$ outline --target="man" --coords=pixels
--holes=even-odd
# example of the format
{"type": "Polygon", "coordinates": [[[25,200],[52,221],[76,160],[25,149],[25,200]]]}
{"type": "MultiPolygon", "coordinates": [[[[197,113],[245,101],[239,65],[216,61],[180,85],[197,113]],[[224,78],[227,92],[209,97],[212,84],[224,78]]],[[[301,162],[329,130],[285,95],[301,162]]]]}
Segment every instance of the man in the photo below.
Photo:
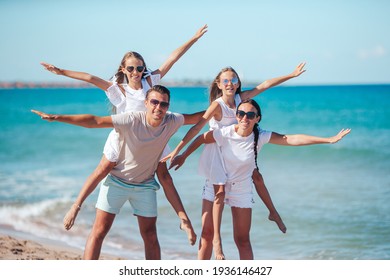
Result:
{"type": "MultiPolygon", "coordinates": [[[[111,165],[105,171],[106,178],[101,186],[96,207],[96,218],[91,232],[88,238],[84,253],[84,259],[99,259],[103,241],[109,231],[116,216],[125,202],[129,200],[134,213],[137,217],[140,233],[144,241],[145,253],[145,259],[161,259],[160,247],[157,236],[156,224],[157,218],[157,210],[156,191],[160,188],[154,177],[156,171],[160,181],[168,179],[159,176],[161,168],[166,168],[166,165],[159,163],[161,155],[170,138],[183,124],[195,124],[203,114],[202,112],[191,115],[185,115],[167,112],[169,107],[170,93],[168,89],[160,85],[156,85],[147,92],[145,102],[146,112],[130,112],[124,114],[100,117],[92,115],[54,115],[32,110],[44,120],[57,121],[90,128],[106,128],[113,127],[120,135],[120,142],[121,148],[118,162],[111,165]]],[[[182,220],[181,227],[189,235],[196,236],[172,181],[171,180],[165,184],[164,191],[168,199],[182,220]]],[[[84,200],[96,187],[102,178],[93,178],[85,183],[79,195],[84,200]]]]}

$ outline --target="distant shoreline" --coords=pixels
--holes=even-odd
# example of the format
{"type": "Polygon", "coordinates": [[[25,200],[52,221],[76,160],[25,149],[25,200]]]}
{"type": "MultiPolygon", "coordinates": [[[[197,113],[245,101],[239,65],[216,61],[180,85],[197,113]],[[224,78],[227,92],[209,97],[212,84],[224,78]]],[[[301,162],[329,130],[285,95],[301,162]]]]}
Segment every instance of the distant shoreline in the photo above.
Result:
{"type": "MultiPolygon", "coordinates": [[[[0,89],[12,89],[45,88],[96,88],[95,86],[90,84],[86,82],[25,82],[18,81],[14,82],[0,82],[0,89]]],[[[190,81],[174,82],[164,81],[162,84],[168,87],[208,87],[211,83],[204,81],[190,81]]]]}
{"type": "MultiPolygon", "coordinates": [[[[22,89],[45,88],[96,88],[96,87],[86,82],[25,82],[17,81],[15,82],[0,82],[0,89],[22,89]]],[[[165,81],[161,83],[168,87],[200,87],[209,88],[211,81],[194,80],[194,81],[185,80],[181,81],[165,81]]],[[[279,87],[313,87],[351,86],[390,86],[390,84],[384,83],[374,83],[370,84],[309,84],[287,85],[280,85],[279,87]]],[[[243,81],[244,88],[249,88],[256,87],[258,84],[254,82],[247,82],[243,81]]]]}

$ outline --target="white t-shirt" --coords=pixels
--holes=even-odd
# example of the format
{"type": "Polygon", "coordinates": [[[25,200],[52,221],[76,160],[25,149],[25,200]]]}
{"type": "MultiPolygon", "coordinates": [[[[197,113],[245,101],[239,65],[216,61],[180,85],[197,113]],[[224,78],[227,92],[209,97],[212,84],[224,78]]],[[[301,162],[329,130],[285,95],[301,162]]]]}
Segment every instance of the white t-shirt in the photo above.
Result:
{"type": "MultiPolygon", "coordinates": [[[[254,150],[254,136],[253,131],[248,137],[242,137],[235,132],[235,125],[231,125],[223,128],[214,130],[213,133],[214,138],[217,144],[221,149],[222,158],[225,169],[227,173],[227,181],[237,181],[237,182],[245,180],[251,177],[254,169],[256,168],[254,150]]],[[[257,145],[257,151],[259,153],[263,145],[269,142],[272,132],[259,129],[259,137],[257,145]]]]}
{"type": "MultiPolygon", "coordinates": [[[[125,89],[126,95],[123,94],[117,83],[113,83],[107,90],[105,93],[110,101],[116,108],[116,113],[119,114],[126,112],[139,111],[145,111],[145,101],[146,93],[150,88],[150,86],[146,79],[142,77],[141,83],[143,88],[139,90],[135,90],[131,88],[126,84],[120,84],[125,89]]],[[[113,129],[109,135],[107,139],[103,150],[103,154],[105,155],[106,159],[112,162],[117,162],[119,153],[119,135],[113,129]]],[[[161,79],[160,73],[156,75],[150,75],[152,86],[158,84],[161,79]]]]}
{"type": "MultiPolygon", "coordinates": [[[[145,102],[146,93],[150,88],[149,84],[145,78],[141,78],[142,89],[136,90],[131,88],[126,84],[120,84],[124,89],[126,93],[126,97],[122,92],[117,83],[113,83],[105,92],[109,100],[116,108],[116,113],[118,114],[126,112],[137,111],[145,111],[145,105],[144,100],[145,102]]],[[[152,86],[160,83],[161,78],[160,74],[155,75],[150,75],[152,86]]]]}
{"type": "Polygon", "coordinates": [[[167,112],[163,122],[157,127],[150,126],[146,121],[146,112],[132,112],[116,115],[111,115],[115,130],[119,133],[119,140],[121,148],[119,152],[117,164],[110,173],[114,176],[126,183],[141,183],[152,178],[157,168],[162,153],[170,138],[184,123],[184,116],[180,114],[167,112]]]}

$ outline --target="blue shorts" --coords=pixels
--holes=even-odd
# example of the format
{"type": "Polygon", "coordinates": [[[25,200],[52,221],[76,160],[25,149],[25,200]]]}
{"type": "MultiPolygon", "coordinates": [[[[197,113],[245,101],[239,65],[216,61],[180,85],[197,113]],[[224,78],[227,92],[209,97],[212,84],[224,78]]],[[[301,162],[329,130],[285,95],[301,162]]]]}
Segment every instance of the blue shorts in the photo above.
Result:
{"type": "Polygon", "coordinates": [[[101,184],[98,199],[96,204],[96,208],[109,213],[115,214],[119,214],[120,210],[126,201],[129,201],[134,215],[145,217],[157,217],[157,203],[156,192],[160,187],[154,178],[151,179],[140,184],[127,184],[121,181],[109,174],[101,184]]]}

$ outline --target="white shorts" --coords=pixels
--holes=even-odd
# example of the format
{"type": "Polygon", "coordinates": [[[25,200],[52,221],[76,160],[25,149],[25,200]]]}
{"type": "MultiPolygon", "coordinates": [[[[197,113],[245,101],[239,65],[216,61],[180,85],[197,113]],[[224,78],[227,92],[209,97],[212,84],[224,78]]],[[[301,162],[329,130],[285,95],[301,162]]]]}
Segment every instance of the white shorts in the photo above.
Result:
{"type": "MultiPolygon", "coordinates": [[[[119,140],[119,134],[114,130],[112,130],[109,135],[106,141],[103,151],[103,153],[107,160],[108,160],[115,163],[118,161],[120,149],[119,140]]],[[[170,146],[169,148],[168,143],[165,147],[161,157],[162,158],[168,155],[171,151],[170,146]]]]}
{"type": "MultiPolygon", "coordinates": [[[[251,177],[245,180],[238,182],[227,182],[225,185],[225,204],[231,207],[246,208],[252,208],[254,203],[253,194],[253,182],[251,177]]],[[[209,180],[206,180],[203,190],[202,198],[209,201],[214,202],[214,189],[213,184],[211,184],[209,180]]]]}

